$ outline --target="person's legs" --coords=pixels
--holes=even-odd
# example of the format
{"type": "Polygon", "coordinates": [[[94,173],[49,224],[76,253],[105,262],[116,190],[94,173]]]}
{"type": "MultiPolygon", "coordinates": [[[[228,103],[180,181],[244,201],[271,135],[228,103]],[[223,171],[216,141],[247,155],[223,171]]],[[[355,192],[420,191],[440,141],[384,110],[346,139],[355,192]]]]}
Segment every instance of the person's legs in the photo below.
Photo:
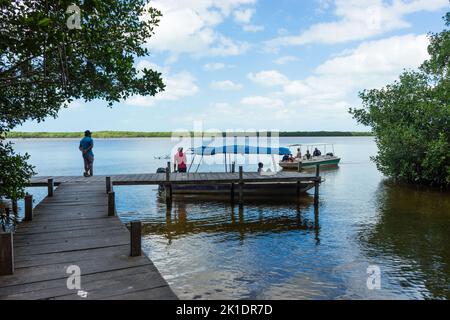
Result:
{"type": "Polygon", "coordinates": [[[84,166],[84,176],[86,177],[88,174],[89,166],[89,162],[87,156],[83,156],[84,166]]]}
{"type": "Polygon", "coordinates": [[[90,173],[89,171],[91,177],[92,175],[93,177],[93,167],[94,157],[91,157],[90,164],[90,173]]]}
{"type": "Polygon", "coordinates": [[[94,157],[89,155],[86,156],[87,162],[87,168],[86,172],[87,176],[93,176],[93,165],[94,157]]]}

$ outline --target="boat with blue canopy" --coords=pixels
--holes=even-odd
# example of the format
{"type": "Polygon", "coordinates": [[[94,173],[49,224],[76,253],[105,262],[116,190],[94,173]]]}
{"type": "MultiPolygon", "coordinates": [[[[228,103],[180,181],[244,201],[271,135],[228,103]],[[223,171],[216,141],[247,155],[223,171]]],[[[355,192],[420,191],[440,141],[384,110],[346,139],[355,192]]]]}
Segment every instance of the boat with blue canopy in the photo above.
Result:
{"type": "Polygon", "coordinates": [[[268,147],[237,145],[231,145],[227,146],[212,147],[203,146],[191,149],[192,153],[197,155],[210,156],[218,154],[253,154],[276,155],[287,155],[291,154],[290,149],[285,147],[278,147],[274,148],[272,147],[268,147]]]}
{"type": "MultiPolygon", "coordinates": [[[[286,147],[272,147],[239,145],[225,145],[221,146],[202,146],[188,149],[186,153],[192,157],[187,173],[180,173],[180,175],[188,175],[192,172],[197,173],[204,157],[219,156],[223,155],[225,167],[225,174],[232,174],[236,175],[235,168],[235,163],[231,161],[231,155],[266,155],[272,157],[274,168],[276,168],[276,161],[274,157],[290,155],[291,153],[290,149],[286,147]],[[197,156],[201,158],[195,169],[194,162],[197,156]]],[[[277,178],[281,177],[284,173],[275,171],[271,172],[256,172],[250,173],[246,172],[245,175],[251,175],[255,177],[261,177],[260,181],[246,182],[243,186],[243,192],[245,196],[256,197],[276,196],[277,197],[291,197],[305,192],[315,186],[314,181],[305,180],[281,182],[277,178]],[[273,179],[269,179],[272,175],[273,179]]],[[[229,196],[230,192],[230,183],[223,182],[218,179],[216,183],[212,183],[204,184],[200,183],[196,184],[174,184],[171,191],[173,194],[188,195],[208,195],[229,196]]],[[[160,168],[158,172],[164,172],[165,168],[160,168]]],[[[220,174],[220,172],[209,172],[215,175],[220,174]]],[[[164,190],[164,184],[160,186],[164,190]]],[[[201,173],[207,175],[209,173],[201,173]]]]}

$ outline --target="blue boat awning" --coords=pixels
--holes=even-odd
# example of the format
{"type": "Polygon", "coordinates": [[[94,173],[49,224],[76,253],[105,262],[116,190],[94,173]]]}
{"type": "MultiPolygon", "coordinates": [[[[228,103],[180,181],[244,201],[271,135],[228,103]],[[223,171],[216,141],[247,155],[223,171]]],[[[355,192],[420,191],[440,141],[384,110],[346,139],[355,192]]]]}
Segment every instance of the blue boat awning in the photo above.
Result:
{"type": "Polygon", "coordinates": [[[277,155],[287,155],[291,154],[290,148],[282,147],[276,148],[270,147],[260,147],[237,145],[228,145],[230,146],[210,147],[204,146],[193,149],[193,153],[197,155],[211,156],[219,154],[254,154],[277,155]]]}

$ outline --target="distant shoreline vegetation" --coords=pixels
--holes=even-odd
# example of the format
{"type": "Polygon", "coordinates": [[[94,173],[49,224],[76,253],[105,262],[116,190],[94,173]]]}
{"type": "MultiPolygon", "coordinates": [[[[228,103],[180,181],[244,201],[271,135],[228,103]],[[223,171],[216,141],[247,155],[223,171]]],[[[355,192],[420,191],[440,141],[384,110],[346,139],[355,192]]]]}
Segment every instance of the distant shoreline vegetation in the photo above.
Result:
{"type": "MultiPolygon", "coordinates": [[[[124,131],[98,131],[93,133],[93,138],[169,138],[173,136],[177,136],[178,132],[146,132],[124,131]]],[[[334,131],[297,131],[293,132],[279,132],[279,137],[353,137],[372,136],[372,132],[356,132],[334,131]]],[[[6,137],[10,139],[31,138],[79,138],[83,136],[83,132],[9,132],[6,137]]],[[[235,132],[235,136],[242,136],[249,135],[249,133],[243,132],[244,133],[235,132]]],[[[212,135],[213,133],[208,132],[207,135],[212,135]]],[[[192,131],[190,135],[195,135],[192,131]]],[[[202,134],[198,133],[196,135],[200,136],[202,134]]]]}

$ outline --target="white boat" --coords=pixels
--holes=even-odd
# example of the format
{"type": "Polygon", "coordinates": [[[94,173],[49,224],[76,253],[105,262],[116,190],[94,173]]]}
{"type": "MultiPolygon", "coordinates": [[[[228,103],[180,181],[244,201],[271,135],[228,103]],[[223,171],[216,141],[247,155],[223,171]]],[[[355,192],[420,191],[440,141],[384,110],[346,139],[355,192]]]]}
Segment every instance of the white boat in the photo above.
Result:
{"type": "Polygon", "coordinates": [[[290,145],[290,147],[298,147],[302,153],[302,158],[295,158],[285,161],[280,161],[278,165],[284,169],[290,170],[307,169],[314,169],[318,165],[321,167],[337,167],[341,159],[341,158],[335,155],[334,150],[334,145],[330,144],[326,144],[304,145],[299,144],[295,145],[290,145]],[[316,148],[320,151],[320,155],[314,155],[313,149],[314,151],[316,148]],[[309,151],[310,157],[307,157],[303,152],[309,151]]]}

